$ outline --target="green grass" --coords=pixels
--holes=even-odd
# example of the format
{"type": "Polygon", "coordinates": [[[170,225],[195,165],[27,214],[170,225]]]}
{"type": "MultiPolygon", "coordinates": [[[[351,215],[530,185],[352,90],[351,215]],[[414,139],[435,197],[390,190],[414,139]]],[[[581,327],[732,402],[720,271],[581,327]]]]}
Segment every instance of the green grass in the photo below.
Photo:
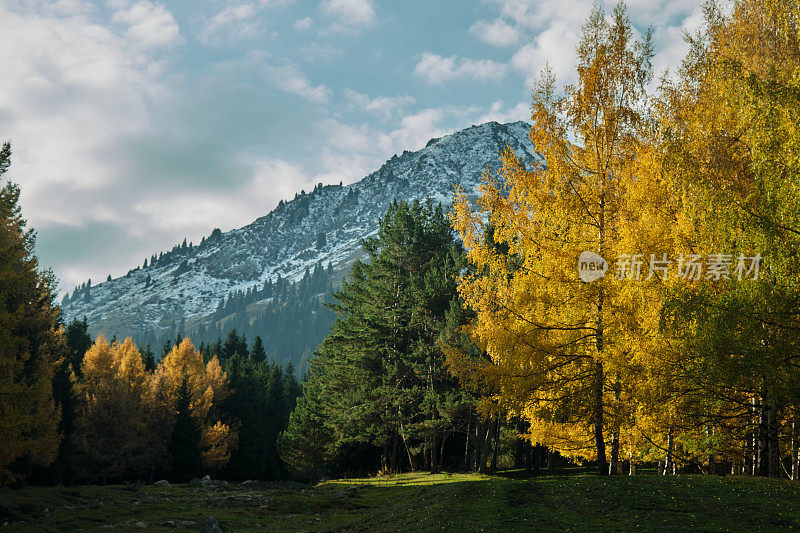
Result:
{"type": "Polygon", "coordinates": [[[289,483],[262,483],[246,486],[235,483],[217,489],[177,485],[167,488],[140,486],[30,487],[20,490],[0,489],[0,524],[8,520],[13,531],[90,530],[106,527],[142,531],[134,522],[145,522],[148,530],[171,531],[179,528],[161,523],[186,521],[184,528],[195,532],[210,515],[237,532],[260,529],[276,531],[434,531],[451,530],[468,531],[533,530],[614,531],[624,530],[781,531],[800,528],[800,484],[780,480],[708,476],[650,476],[602,478],[591,475],[550,476],[527,479],[471,474],[417,474],[330,481],[314,486],[289,483]],[[353,497],[346,497],[350,486],[356,486],[353,497]]]}

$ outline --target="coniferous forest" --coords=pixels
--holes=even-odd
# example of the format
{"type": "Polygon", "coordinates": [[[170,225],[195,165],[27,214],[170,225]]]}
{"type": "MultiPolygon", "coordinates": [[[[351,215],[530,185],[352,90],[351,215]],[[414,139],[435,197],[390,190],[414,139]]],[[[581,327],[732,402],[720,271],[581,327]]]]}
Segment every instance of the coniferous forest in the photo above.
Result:
{"type": "MultiPolygon", "coordinates": [[[[653,34],[634,32],[624,3],[607,12],[596,6],[582,26],[575,84],[561,86],[546,68],[532,91],[530,137],[543,161],[521,161],[511,149],[498,154],[500,171],[485,173],[477,198],[459,189],[451,206],[429,201],[393,201],[341,284],[334,284],[331,267],[318,264],[295,283],[284,279],[229,296],[214,310],[215,322],[187,336],[91,337],[87,320],[63,323],[56,300],[56,279],[35,255],[35,233],[25,223],[18,185],[5,180],[0,198],[0,485],[200,483],[200,478],[316,483],[335,478],[391,479],[417,472],[475,475],[512,471],[517,475],[573,472],[625,477],[695,475],[800,480],[800,148],[800,7],[784,0],[735,0],[727,11],[708,3],[702,32],[687,36],[690,51],[673,73],[653,83],[653,34]]],[[[0,150],[0,176],[13,164],[10,143],[0,150]]],[[[330,496],[347,501],[372,485],[367,483],[330,496]]],[[[800,524],[797,506],[773,528],[800,524]]],[[[508,493],[504,509],[524,496],[508,493]]]]}

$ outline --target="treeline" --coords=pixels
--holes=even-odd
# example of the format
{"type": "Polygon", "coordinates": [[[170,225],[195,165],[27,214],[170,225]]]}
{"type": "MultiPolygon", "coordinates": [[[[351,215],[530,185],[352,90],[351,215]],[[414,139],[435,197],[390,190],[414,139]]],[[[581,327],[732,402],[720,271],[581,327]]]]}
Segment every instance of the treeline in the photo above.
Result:
{"type": "MultiPolygon", "coordinates": [[[[271,361],[258,337],[250,348],[244,339],[232,331],[221,345],[196,348],[187,337],[166,348],[159,362],[151,349],[140,350],[131,339],[107,341],[104,337],[90,338],[86,320],[60,324],[53,273],[40,268],[34,254],[35,236],[21,216],[18,186],[7,182],[0,191],[0,420],[0,484],[32,482],[53,483],[148,481],[165,476],[179,482],[208,473],[233,479],[278,479],[288,475],[275,444],[301,391],[291,366],[285,368],[271,361]],[[219,349],[220,358],[211,350],[219,349]]],[[[11,154],[9,142],[0,148],[0,175],[9,170],[11,154]]]]}
{"type": "Polygon", "coordinates": [[[196,348],[189,339],[177,339],[157,364],[151,350],[140,351],[132,339],[108,342],[102,335],[93,344],[88,334],[86,322],[72,321],[65,330],[69,359],[71,389],[61,407],[62,421],[62,439],[56,464],[31,478],[35,480],[67,482],[151,481],[155,478],[167,477],[174,481],[184,481],[209,473],[231,479],[282,479],[288,474],[276,450],[277,435],[286,428],[288,418],[301,391],[291,366],[283,368],[269,361],[258,339],[249,350],[245,340],[232,332],[221,346],[196,348]]]}
{"type": "Polygon", "coordinates": [[[334,274],[330,263],[326,269],[320,262],[311,269],[307,269],[303,277],[295,283],[279,276],[275,281],[267,280],[263,285],[232,292],[220,302],[207,324],[191,327],[180,322],[168,331],[160,332],[149,330],[136,333],[132,335],[141,346],[162,347],[179,336],[190,336],[195,342],[207,345],[218,345],[224,343],[232,332],[246,339],[260,338],[260,342],[269,356],[280,364],[292,363],[301,376],[307,371],[307,360],[327,334],[334,319],[334,314],[327,306],[333,286],[334,274]]]}

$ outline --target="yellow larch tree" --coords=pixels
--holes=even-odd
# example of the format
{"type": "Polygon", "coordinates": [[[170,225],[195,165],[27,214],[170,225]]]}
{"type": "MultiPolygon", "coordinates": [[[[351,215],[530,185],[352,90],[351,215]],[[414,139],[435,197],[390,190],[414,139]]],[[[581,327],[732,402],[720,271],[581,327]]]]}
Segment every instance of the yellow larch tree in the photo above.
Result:
{"type": "Polygon", "coordinates": [[[168,409],[174,409],[181,386],[185,382],[189,389],[191,397],[190,408],[193,417],[201,429],[201,443],[203,462],[206,467],[220,469],[226,464],[237,444],[237,434],[234,428],[219,419],[218,408],[228,395],[227,377],[215,355],[206,365],[202,356],[195,348],[190,339],[186,338],[169,352],[160,363],[153,375],[153,395],[160,397],[168,409]]]}
{"type": "Polygon", "coordinates": [[[101,335],[85,355],[82,366],[83,381],[78,387],[80,401],[78,424],[78,456],[87,476],[105,481],[109,478],[119,478],[127,474],[140,474],[146,469],[149,462],[151,432],[149,427],[151,408],[148,398],[148,376],[135,343],[129,338],[112,345],[101,335]]]}
{"type": "Polygon", "coordinates": [[[501,155],[500,178],[487,173],[476,211],[460,193],[452,218],[477,273],[461,277],[460,292],[477,316],[469,332],[493,363],[480,367],[503,409],[531,421],[530,439],[547,445],[569,456],[596,459],[600,474],[609,473],[605,444],[607,435],[611,443],[612,471],[618,461],[623,402],[621,396],[632,355],[631,333],[636,321],[620,291],[625,280],[615,280],[613,272],[588,284],[578,277],[578,258],[583,251],[593,252],[608,260],[632,251],[620,248],[627,189],[639,187],[636,174],[637,156],[648,129],[645,86],[649,82],[652,51],[649,33],[642,42],[635,42],[624,5],[617,5],[609,23],[603,10],[596,7],[584,26],[578,49],[578,82],[557,96],[553,75],[546,71],[533,94],[531,139],[545,162],[528,166],[508,150],[501,155]]]}

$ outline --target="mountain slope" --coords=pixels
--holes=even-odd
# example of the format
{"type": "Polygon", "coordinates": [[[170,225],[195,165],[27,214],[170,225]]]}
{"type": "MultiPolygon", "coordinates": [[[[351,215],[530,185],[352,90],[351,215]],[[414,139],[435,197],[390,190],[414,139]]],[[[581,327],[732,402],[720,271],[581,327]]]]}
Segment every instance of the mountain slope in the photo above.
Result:
{"type": "Polygon", "coordinates": [[[318,186],[310,193],[301,192],[292,201],[282,202],[271,212],[246,226],[223,233],[217,229],[198,246],[181,245],[121,277],[96,285],[76,289],[62,304],[66,320],[87,316],[93,333],[121,336],[172,331],[183,333],[208,322],[228,294],[263,286],[268,281],[280,277],[297,280],[319,263],[332,264],[332,270],[341,277],[359,253],[361,239],[375,233],[380,218],[394,198],[407,200],[431,198],[445,204],[452,201],[454,187],[458,186],[475,195],[483,170],[499,166],[499,152],[508,146],[526,161],[538,157],[528,137],[529,124],[518,122],[503,125],[492,122],[466,129],[438,139],[431,139],[423,150],[395,155],[376,171],[354,184],[318,186]]]}

